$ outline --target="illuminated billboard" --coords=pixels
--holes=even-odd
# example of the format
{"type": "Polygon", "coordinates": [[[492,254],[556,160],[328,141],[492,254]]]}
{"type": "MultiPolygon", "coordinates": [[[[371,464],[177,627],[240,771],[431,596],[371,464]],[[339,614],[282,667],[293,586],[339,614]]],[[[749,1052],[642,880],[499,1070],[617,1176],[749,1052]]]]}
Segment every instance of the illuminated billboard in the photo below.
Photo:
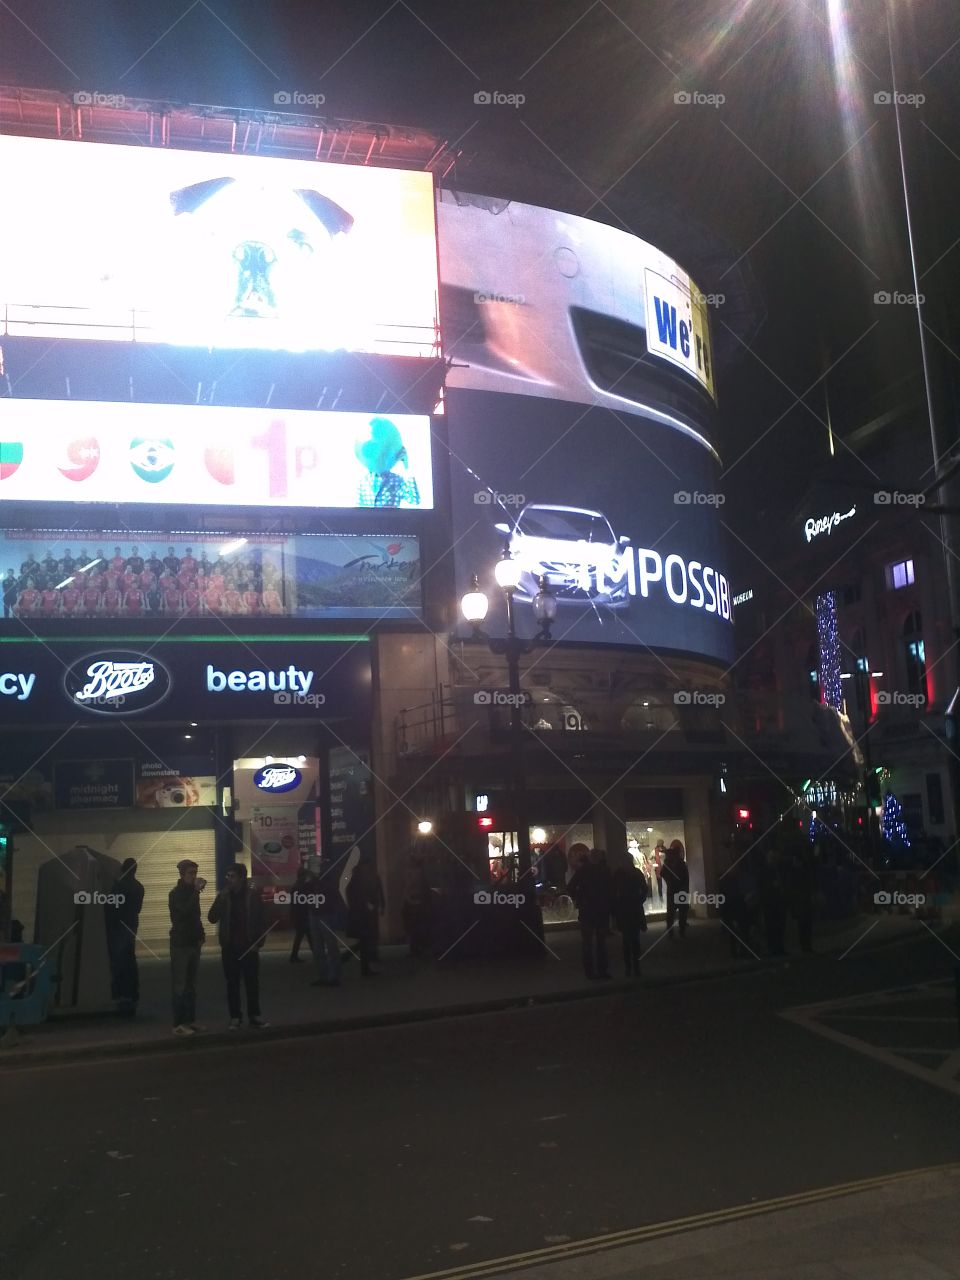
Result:
{"type": "Polygon", "coordinates": [[[219,348],[354,352],[420,356],[438,355],[436,234],[432,174],[359,165],[7,136],[0,137],[0,166],[7,190],[18,195],[0,205],[0,306],[7,334],[121,340],[219,348]]]}
{"type": "Polygon", "coordinates": [[[422,602],[419,538],[410,535],[306,534],[275,537],[121,531],[73,530],[7,530],[0,533],[0,581],[4,617],[33,626],[49,622],[68,626],[79,620],[143,620],[164,626],[183,618],[234,619],[299,618],[418,618],[422,602]]]}
{"type": "Polygon", "coordinates": [[[335,508],[433,508],[433,490],[429,417],[424,416],[257,409],[169,404],[34,400],[0,399],[0,501],[146,503],[157,505],[335,508]]]}
{"type": "Polygon", "coordinates": [[[703,420],[716,397],[707,304],[720,298],[704,296],[683,268],[654,246],[622,230],[578,216],[527,204],[444,190],[438,191],[438,230],[446,351],[453,359],[447,387],[518,394],[639,412],[707,444],[703,420]]]}
{"type": "Polygon", "coordinates": [[[673,651],[730,663],[734,655],[733,610],[721,516],[725,496],[717,491],[717,470],[712,455],[691,440],[663,426],[609,411],[527,397],[453,391],[447,398],[452,467],[453,543],[459,595],[467,591],[476,573],[492,604],[485,626],[496,636],[506,629],[501,593],[493,582],[493,567],[506,549],[520,565],[520,580],[514,595],[517,621],[523,635],[535,633],[533,601],[545,577],[558,604],[553,639],[673,651]]]}

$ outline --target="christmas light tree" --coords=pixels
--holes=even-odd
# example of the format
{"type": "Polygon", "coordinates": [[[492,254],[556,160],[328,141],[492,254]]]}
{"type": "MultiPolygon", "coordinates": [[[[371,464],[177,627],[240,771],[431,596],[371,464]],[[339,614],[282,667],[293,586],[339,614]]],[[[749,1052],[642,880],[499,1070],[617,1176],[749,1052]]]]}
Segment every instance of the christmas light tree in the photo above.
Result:
{"type": "Polygon", "coordinates": [[[900,848],[906,849],[910,847],[907,828],[902,816],[902,807],[899,801],[892,792],[886,791],[884,798],[881,819],[881,830],[883,837],[887,842],[900,848]]]}
{"type": "Polygon", "coordinates": [[[819,679],[822,702],[839,711],[842,705],[841,658],[838,625],[836,592],[830,591],[816,597],[816,622],[818,638],[819,664],[819,679]]]}

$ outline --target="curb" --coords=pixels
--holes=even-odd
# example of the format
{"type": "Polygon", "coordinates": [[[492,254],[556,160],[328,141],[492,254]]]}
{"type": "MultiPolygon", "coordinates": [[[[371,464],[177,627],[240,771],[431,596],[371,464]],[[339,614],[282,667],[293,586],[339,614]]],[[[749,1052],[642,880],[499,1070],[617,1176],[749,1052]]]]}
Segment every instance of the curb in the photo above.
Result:
{"type": "MultiPolygon", "coordinates": [[[[471,1016],[603,998],[654,989],[723,980],[732,976],[780,967],[797,960],[832,958],[832,950],[813,951],[812,956],[760,957],[752,961],[742,959],[711,970],[667,975],[636,981],[616,980],[609,983],[534,994],[518,994],[455,1004],[363,1014],[273,1026],[253,1036],[248,1029],[240,1035],[226,1031],[202,1033],[188,1040],[166,1036],[150,1040],[98,1043],[60,1048],[0,1048],[0,1070],[166,1054],[182,1055],[207,1049],[268,1043],[471,1016]]],[[[922,928],[899,936],[880,939],[860,949],[862,955],[923,936],[922,928]]]]}

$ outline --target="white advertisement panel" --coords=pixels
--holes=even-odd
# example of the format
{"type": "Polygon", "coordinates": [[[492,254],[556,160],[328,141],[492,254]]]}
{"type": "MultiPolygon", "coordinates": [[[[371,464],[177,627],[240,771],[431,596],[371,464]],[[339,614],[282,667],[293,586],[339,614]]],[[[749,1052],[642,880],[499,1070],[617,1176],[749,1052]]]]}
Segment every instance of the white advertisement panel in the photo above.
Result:
{"type": "MultiPolygon", "coordinates": [[[[615,227],[556,210],[441,189],[438,193],[438,227],[441,281],[445,291],[445,347],[454,360],[447,378],[448,387],[484,391],[498,391],[640,412],[697,437],[697,422],[657,412],[640,384],[645,371],[654,382],[660,358],[683,371],[712,398],[716,399],[706,297],[675,261],[652,244],[615,227]]],[[[719,305],[721,294],[708,298],[719,305]]]]}
{"type": "Polygon", "coordinates": [[[214,506],[345,508],[433,508],[433,498],[429,417],[424,416],[257,409],[167,404],[5,399],[0,399],[0,501],[141,503],[214,506]]]}
{"type": "Polygon", "coordinates": [[[177,345],[284,350],[335,350],[417,356],[437,354],[437,271],[433,177],[428,173],[288,159],[6,136],[0,138],[0,168],[9,197],[0,204],[0,305],[8,334],[157,342],[177,345]]]}

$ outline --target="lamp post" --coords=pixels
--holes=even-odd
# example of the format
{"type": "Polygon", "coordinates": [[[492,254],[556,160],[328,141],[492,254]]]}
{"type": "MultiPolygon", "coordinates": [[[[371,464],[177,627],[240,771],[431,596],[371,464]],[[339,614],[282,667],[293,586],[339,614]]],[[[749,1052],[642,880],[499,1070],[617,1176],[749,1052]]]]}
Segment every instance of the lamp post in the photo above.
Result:
{"type": "Polygon", "coordinates": [[[533,601],[534,614],[540,629],[532,639],[521,638],[516,631],[514,596],[520,582],[521,565],[506,551],[495,567],[495,578],[505,597],[506,609],[506,637],[502,639],[489,636],[481,629],[489,608],[488,598],[480,588],[477,576],[473,576],[471,588],[461,599],[461,611],[465,620],[472,625],[474,639],[485,639],[492,653],[504,656],[507,664],[510,701],[511,789],[517,833],[518,883],[523,889],[525,914],[539,922],[530,845],[524,754],[523,696],[520,677],[520,659],[540,645],[551,643],[551,629],[556,617],[557,603],[546,578],[541,576],[538,581],[539,589],[533,601]]]}
{"type": "MultiPolygon", "coordinates": [[[[876,865],[877,847],[874,810],[872,793],[875,774],[874,770],[871,743],[871,733],[874,720],[870,696],[870,679],[882,678],[883,671],[871,671],[867,657],[857,657],[852,675],[855,682],[857,701],[865,731],[860,739],[863,749],[864,777],[863,781],[867,812],[867,845],[872,863],[876,865]]],[[[840,679],[849,678],[845,672],[840,679]]]]}

